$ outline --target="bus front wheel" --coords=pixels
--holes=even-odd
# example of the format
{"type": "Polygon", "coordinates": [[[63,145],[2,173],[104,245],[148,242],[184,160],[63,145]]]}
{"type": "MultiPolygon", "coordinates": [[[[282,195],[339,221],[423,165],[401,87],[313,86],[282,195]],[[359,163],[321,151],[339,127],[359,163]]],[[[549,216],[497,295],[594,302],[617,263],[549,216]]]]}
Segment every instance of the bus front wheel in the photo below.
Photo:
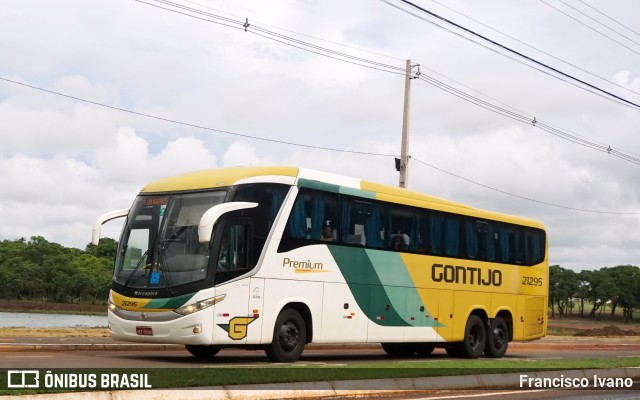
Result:
{"type": "Polygon", "coordinates": [[[201,359],[206,359],[214,357],[220,350],[220,347],[216,346],[206,345],[185,345],[188,352],[194,356],[201,359]]]}
{"type": "Polygon", "coordinates": [[[265,352],[269,359],[274,362],[293,362],[299,359],[303,351],[306,344],[306,326],[302,317],[295,309],[286,309],[281,312],[276,321],[272,343],[266,347],[265,352]]]}
{"type": "Polygon", "coordinates": [[[500,317],[496,317],[491,321],[487,335],[487,339],[484,352],[487,357],[496,358],[502,357],[506,352],[509,340],[509,331],[508,326],[504,319],[500,317]]]}

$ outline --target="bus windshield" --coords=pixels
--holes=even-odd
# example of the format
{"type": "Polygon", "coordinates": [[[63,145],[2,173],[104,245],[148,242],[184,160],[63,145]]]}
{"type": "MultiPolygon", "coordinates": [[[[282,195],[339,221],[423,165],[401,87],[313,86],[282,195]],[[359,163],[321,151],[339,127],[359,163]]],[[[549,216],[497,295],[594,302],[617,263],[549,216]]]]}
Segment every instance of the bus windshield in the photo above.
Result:
{"type": "Polygon", "coordinates": [[[197,193],[162,195],[141,195],[135,200],[123,231],[114,273],[114,281],[127,288],[142,289],[166,289],[171,291],[173,287],[207,279],[210,251],[207,243],[198,243],[198,225],[203,214],[211,207],[224,202],[228,191],[220,190],[197,193]]]}

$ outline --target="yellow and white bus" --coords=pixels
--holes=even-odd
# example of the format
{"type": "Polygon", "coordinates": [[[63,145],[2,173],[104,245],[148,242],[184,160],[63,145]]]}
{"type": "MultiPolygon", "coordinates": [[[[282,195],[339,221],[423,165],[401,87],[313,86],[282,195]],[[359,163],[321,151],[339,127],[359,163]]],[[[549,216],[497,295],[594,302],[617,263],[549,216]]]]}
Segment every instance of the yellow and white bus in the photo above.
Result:
{"type": "Polygon", "coordinates": [[[329,173],[294,167],[242,167],[200,171],[159,180],[144,187],[130,209],[111,212],[100,217],[94,225],[93,242],[98,243],[102,223],[126,215],[116,260],[108,312],[109,332],[114,339],[134,342],[183,344],[196,357],[212,357],[223,347],[263,348],[271,361],[290,362],[299,359],[307,343],[381,343],[387,354],[430,354],[437,345],[451,355],[471,358],[504,356],[509,342],[539,338],[545,335],[548,288],[547,242],[543,225],[532,220],[482,210],[408,190],[329,173]]]}

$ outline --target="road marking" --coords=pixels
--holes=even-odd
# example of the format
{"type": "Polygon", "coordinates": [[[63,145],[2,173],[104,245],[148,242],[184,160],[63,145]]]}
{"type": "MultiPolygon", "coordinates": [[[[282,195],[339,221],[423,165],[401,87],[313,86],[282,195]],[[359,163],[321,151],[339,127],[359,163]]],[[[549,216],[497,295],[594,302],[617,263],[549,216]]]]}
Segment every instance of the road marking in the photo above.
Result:
{"type": "Polygon", "coordinates": [[[419,398],[413,399],[414,400],[432,400],[455,399],[460,398],[483,397],[490,397],[504,395],[509,395],[527,393],[531,393],[542,392],[552,390],[550,389],[540,389],[536,390],[523,390],[504,392],[505,391],[485,393],[475,394],[465,394],[445,396],[419,398]]]}
{"type": "Polygon", "coordinates": [[[33,355],[31,356],[8,356],[3,358],[51,358],[55,356],[51,355],[33,355]]]}

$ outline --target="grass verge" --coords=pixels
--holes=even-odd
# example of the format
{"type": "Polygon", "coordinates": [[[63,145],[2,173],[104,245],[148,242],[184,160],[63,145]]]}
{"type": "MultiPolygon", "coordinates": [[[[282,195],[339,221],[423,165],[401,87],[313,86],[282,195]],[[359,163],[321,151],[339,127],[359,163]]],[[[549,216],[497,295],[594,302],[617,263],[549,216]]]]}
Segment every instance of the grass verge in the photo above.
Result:
{"type": "MultiPolygon", "coordinates": [[[[169,369],[113,369],[109,370],[97,369],[73,370],[69,369],[53,370],[54,374],[74,373],[79,374],[147,374],[149,382],[154,389],[279,383],[309,382],[342,380],[385,379],[468,375],[582,369],[603,369],[633,367],[640,365],[640,356],[626,358],[602,358],[555,360],[504,360],[486,359],[470,360],[458,359],[426,361],[399,361],[382,364],[378,363],[368,363],[339,366],[294,364],[236,368],[232,367],[215,368],[217,367],[169,369]]],[[[0,395],[23,395],[39,393],[68,392],[74,390],[6,390],[6,373],[0,380],[0,395]]],[[[91,389],[77,389],[82,392],[91,389]]],[[[45,371],[41,371],[42,378],[45,371]]]]}

